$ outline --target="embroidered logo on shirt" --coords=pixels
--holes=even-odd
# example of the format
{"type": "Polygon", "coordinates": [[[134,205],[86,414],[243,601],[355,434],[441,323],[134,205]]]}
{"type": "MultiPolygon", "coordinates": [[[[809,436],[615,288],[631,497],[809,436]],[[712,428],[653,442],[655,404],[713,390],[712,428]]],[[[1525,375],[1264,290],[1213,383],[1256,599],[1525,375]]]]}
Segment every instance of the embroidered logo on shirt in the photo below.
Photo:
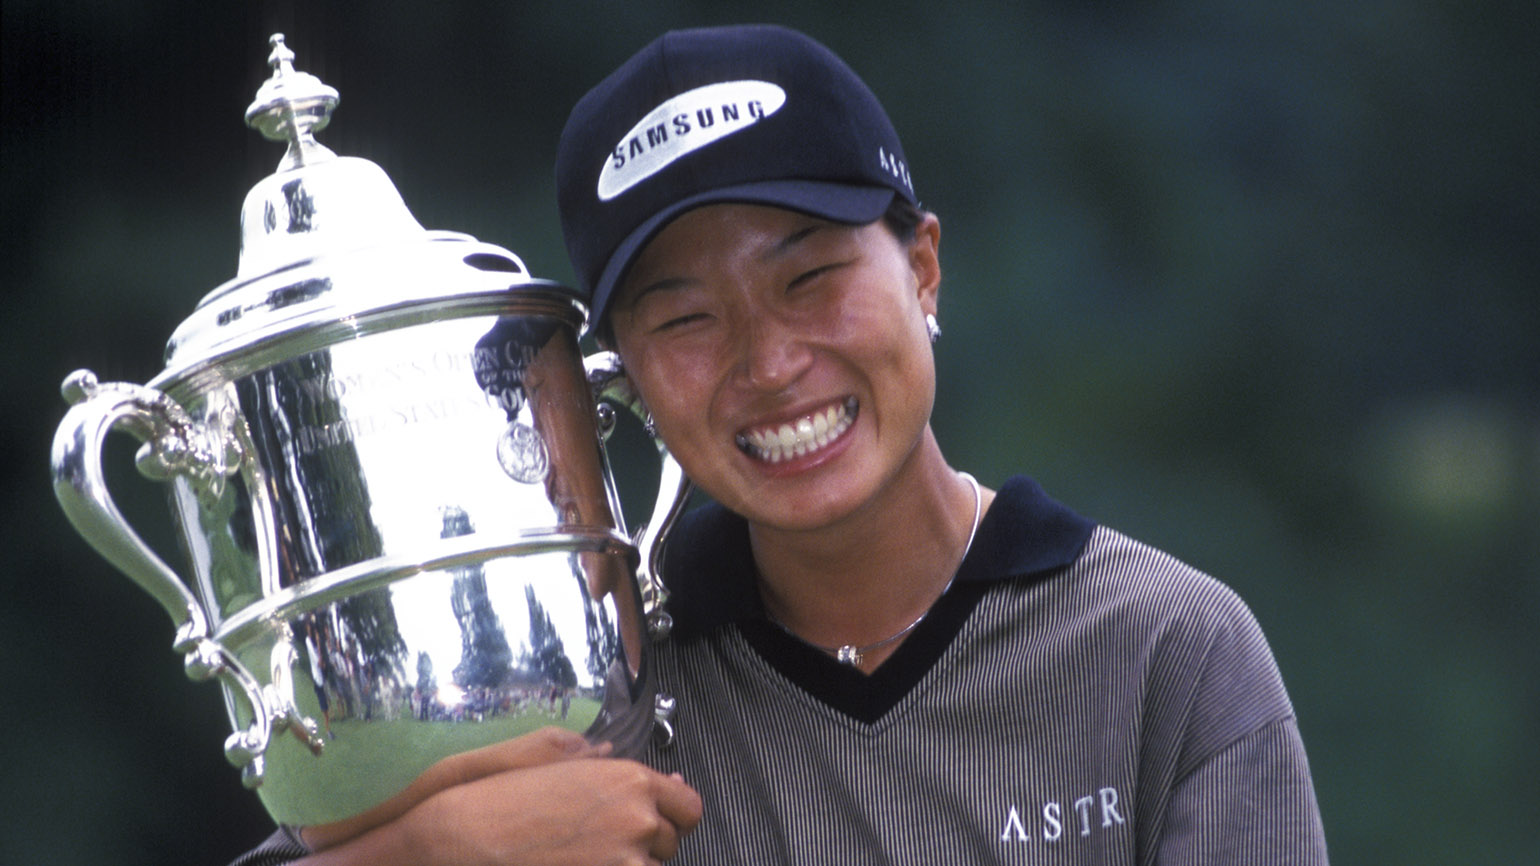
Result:
{"type": "Polygon", "coordinates": [[[1028,842],[1036,838],[1049,842],[1059,842],[1067,832],[1087,837],[1094,832],[1103,832],[1127,822],[1119,810],[1118,791],[1112,787],[1102,787],[1093,795],[1087,794],[1072,801],[1068,809],[1059,801],[1044,802],[1037,814],[1029,811],[1024,815],[1014,803],[1010,806],[999,837],[1001,842],[1028,842]]]}

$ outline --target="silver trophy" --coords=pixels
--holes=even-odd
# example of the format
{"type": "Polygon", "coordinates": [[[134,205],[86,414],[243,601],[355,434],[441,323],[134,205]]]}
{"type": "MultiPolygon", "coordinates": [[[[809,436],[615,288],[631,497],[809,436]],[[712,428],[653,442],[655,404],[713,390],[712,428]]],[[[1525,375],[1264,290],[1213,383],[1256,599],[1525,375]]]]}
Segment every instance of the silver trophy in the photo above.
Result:
{"type": "Polygon", "coordinates": [[[225,753],[278,822],[311,826],[352,817],[388,799],[443,757],[555,723],[634,754],[649,736],[668,736],[672,701],[653,687],[647,641],[668,629],[657,565],[661,539],[683,503],[688,483],[664,452],[661,488],[649,527],[634,540],[626,530],[603,442],[616,421],[610,402],[636,408],[612,355],[583,358],[577,342],[587,311],[575,291],[531,276],[513,253],[462,234],[424,230],[381,169],[366,160],[336,156],[314,139],[338,101],[336,91],[295,67],[279,34],[269,61],[274,70],[247,111],[247,123],[288,147],[277,171],[251,189],[242,208],[242,244],[237,276],[208,294],[169,339],[165,370],[146,385],[103,382],[80,370],[63,384],[71,407],[57,431],[52,456],[55,489],[64,510],[88,542],[159,601],[175,622],[174,645],[192,678],[220,680],[232,726],[225,753]],[[139,539],[113,504],[102,470],[103,441],[116,429],[143,440],[136,462],[143,474],[166,482],[192,568],[185,581],[139,539]]]}

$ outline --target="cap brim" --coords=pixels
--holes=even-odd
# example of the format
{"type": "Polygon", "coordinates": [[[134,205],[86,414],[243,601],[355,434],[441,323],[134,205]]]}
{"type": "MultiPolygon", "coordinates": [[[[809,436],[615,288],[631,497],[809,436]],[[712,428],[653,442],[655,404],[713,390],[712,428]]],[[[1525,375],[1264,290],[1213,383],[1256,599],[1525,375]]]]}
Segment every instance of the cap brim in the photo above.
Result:
{"type": "Polygon", "coordinates": [[[686,211],[709,204],[729,202],[778,206],[837,222],[864,225],[881,217],[897,194],[893,188],[810,180],[772,180],[718,188],[687,197],[654,214],[624,238],[611,255],[593,290],[591,321],[597,325],[605,316],[616,287],[636,255],[663,227],[686,211]]]}

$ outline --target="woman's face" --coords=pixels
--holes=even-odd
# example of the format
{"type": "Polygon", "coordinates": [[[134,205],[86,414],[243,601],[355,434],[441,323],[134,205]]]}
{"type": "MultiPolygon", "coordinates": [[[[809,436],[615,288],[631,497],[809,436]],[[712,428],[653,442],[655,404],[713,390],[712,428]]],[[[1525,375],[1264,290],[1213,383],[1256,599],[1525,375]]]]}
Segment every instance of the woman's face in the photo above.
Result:
{"type": "Polygon", "coordinates": [[[882,223],[850,227],[774,207],[722,203],[691,210],[671,223],[637,256],[610,312],[616,348],[655,421],[660,435],[692,480],[723,505],[757,523],[787,530],[819,528],[845,517],[887,489],[911,463],[927,430],[934,396],[934,367],[924,317],[935,311],[939,277],[939,223],[928,215],[911,244],[900,243],[882,223]]]}

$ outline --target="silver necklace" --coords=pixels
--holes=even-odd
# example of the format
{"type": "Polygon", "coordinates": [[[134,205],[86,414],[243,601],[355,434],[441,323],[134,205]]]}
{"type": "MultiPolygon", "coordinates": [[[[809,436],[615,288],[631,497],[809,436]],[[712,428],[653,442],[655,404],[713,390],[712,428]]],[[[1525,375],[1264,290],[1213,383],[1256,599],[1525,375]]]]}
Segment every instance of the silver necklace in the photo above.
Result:
{"type": "MultiPolygon", "coordinates": [[[[934,601],[931,606],[922,612],[912,622],[893,634],[876,642],[861,646],[847,644],[838,646],[827,646],[811,642],[800,636],[772,616],[771,621],[799,640],[834,657],[839,663],[857,668],[864,659],[865,654],[897,641],[915,629],[934,608],[934,601]]],[[[960,476],[971,484],[974,493],[975,513],[969,535],[963,551],[962,559],[966,558],[976,535],[982,516],[982,490],[975,477],[966,472],[958,472],[960,476]]],[[[957,575],[955,570],[937,597],[937,602],[949,590],[957,575]]]]}

